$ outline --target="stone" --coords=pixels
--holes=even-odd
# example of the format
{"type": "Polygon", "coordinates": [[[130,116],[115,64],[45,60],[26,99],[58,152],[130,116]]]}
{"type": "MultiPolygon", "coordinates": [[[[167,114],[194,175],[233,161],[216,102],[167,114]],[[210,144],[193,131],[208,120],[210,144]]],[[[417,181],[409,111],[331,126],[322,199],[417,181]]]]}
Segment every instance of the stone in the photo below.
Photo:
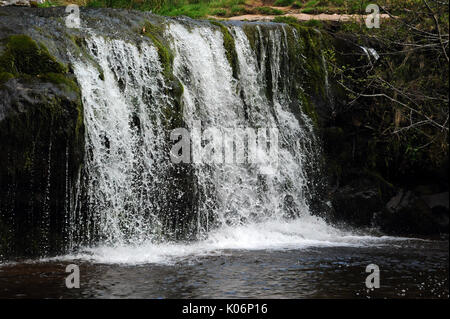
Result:
{"type": "Polygon", "coordinates": [[[377,216],[376,222],[381,228],[381,230],[389,234],[400,235],[434,235],[444,233],[448,233],[448,192],[424,196],[419,196],[412,191],[400,189],[398,193],[390,199],[382,213],[377,216]]]}
{"type": "Polygon", "coordinates": [[[346,186],[337,190],[332,196],[333,216],[335,220],[342,220],[351,225],[362,227],[371,227],[374,215],[383,208],[383,203],[376,189],[374,188],[370,188],[361,190],[350,186],[346,186]]]}
{"type": "Polygon", "coordinates": [[[423,196],[421,197],[427,204],[430,208],[434,208],[440,206],[446,208],[448,211],[449,207],[449,192],[443,192],[441,193],[423,196]]]}

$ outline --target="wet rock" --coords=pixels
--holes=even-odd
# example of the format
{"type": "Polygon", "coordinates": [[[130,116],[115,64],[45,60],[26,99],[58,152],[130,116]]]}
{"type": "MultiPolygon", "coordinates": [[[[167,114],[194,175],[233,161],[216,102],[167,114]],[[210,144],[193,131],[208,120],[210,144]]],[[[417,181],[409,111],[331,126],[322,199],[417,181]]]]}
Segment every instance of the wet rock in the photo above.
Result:
{"type": "Polygon", "coordinates": [[[1,144],[0,161],[2,165],[0,169],[0,241],[5,241],[5,245],[0,245],[0,258],[10,256],[33,256],[58,252],[62,248],[64,228],[63,219],[70,209],[75,195],[75,184],[83,156],[84,140],[81,101],[78,91],[74,91],[64,84],[51,82],[50,80],[26,76],[19,78],[13,78],[0,86],[0,136],[1,144]]]}
{"type": "Polygon", "coordinates": [[[0,239],[0,258],[10,255],[35,256],[58,251],[62,248],[64,227],[63,220],[75,198],[74,190],[84,151],[83,114],[80,91],[72,73],[68,72],[68,68],[50,53],[44,44],[25,34],[16,34],[2,39],[2,48],[0,56],[0,161],[0,239]]]}
{"type": "Polygon", "coordinates": [[[367,227],[371,226],[375,214],[383,209],[383,203],[376,188],[370,188],[362,190],[350,186],[346,186],[336,191],[332,196],[333,218],[335,221],[340,220],[344,221],[349,224],[354,226],[367,227]]]}
{"type": "Polygon", "coordinates": [[[441,192],[443,193],[433,194],[424,196],[420,196],[427,204],[432,209],[437,207],[441,207],[448,210],[449,208],[449,192],[441,192]]]}
{"type": "Polygon", "coordinates": [[[440,232],[448,233],[449,229],[448,230],[449,224],[449,192],[441,192],[443,193],[433,194],[421,197],[431,209],[434,220],[439,227],[440,232]]]}
{"type": "Polygon", "coordinates": [[[386,204],[386,208],[390,213],[394,213],[409,206],[412,200],[414,195],[410,190],[406,192],[402,190],[400,190],[400,191],[396,196],[392,197],[390,201],[386,204]]]}
{"type": "Polygon", "coordinates": [[[406,190],[400,190],[395,196],[390,199],[382,213],[377,215],[376,222],[381,228],[381,230],[389,234],[402,235],[433,235],[443,233],[448,233],[448,192],[444,193],[425,196],[419,196],[412,191],[406,190]]]}

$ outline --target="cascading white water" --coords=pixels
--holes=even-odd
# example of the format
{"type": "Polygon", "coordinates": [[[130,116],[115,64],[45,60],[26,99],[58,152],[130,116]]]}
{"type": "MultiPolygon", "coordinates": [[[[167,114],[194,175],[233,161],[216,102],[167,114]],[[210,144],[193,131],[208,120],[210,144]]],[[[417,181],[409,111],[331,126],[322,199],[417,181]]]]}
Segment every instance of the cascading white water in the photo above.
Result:
{"type": "Polygon", "coordinates": [[[93,36],[87,39],[87,46],[102,72],[90,61],[83,62],[76,60],[75,65],[75,72],[82,89],[85,115],[87,153],[85,166],[88,183],[87,187],[88,209],[94,215],[86,221],[95,223],[101,238],[111,244],[139,243],[157,236],[161,229],[155,213],[161,209],[161,197],[164,187],[168,162],[164,149],[166,141],[163,129],[161,112],[164,107],[171,107],[171,100],[164,92],[164,80],[156,49],[143,43],[138,47],[120,40],[107,40],[101,37],[93,36]]]}
{"type": "Polygon", "coordinates": [[[192,131],[199,120],[203,128],[212,126],[222,132],[244,128],[276,128],[278,132],[278,166],[269,168],[248,163],[241,164],[205,163],[192,164],[195,179],[191,181],[195,190],[191,195],[196,197],[194,225],[182,219],[196,234],[197,242],[190,244],[161,243],[165,237],[164,214],[173,213],[170,204],[175,198],[183,195],[184,190],[171,183],[170,171],[177,165],[170,162],[168,133],[164,123],[164,109],[174,107],[173,98],[167,92],[167,84],[157,50],[147,38],[138,44],[91,35],[87,40],[87,48],[92,59],[73,58],[75,73],[82,90],[86,131],[86,155],[84,171],[87,194],[87,213],[70,216],[73,224],[84,225],[84,233],[76,229],[71,236],[75,242],[89,242],[88,238],[97,236],[100,243],[86,255],[82,253],[78,257],[115,262],[161,262],[171,256],[180,256],[226,248],[258,248],[315,245],[354,244],[359,240],[328,225],[320,218],[311,215],[307,195],[311,195],[306,170],[309,161],[313,161],[318,148],[310,119],[300,112],[300,118],[295,116],[290,108],[289,80],[281,69],[282,59],[287,60],[287,32],[296,32],[281,26],[273,27],[264,36],[259,28],[260,52],[255,52],[242,28],[238,26],[228,26],[234,39],[239,71],[235,79],[223,42],[223,35],[219,28],[208,24],[187,26],[181,22],[171,21],[164,32],[174,54],[173,72],[184,88],[182,99],[184,124],[192,131]],[[267,71],[271,74],[268,84],[267,71]]]}
{"type": "Polygon", "coordinates": [[[213,215],[217,217],[221,225],[235,225],[243,222],[270,219],[282,219],[286,213],[286,202],[296,211],[296,215],[310,214],[304,193],[307,191],[304,163],[307,159],[307,150],[301,147],[299,141],[311,140],[312,127],[307,118],[304,119],[306,123],[303,127],[288,109],[290,98],[285,87],[280,87],[280,55],[287,45],[283,27],[269,31],[269,38],[263,40],[267,45],[262,47],[272,51],[270,55],[263,52],[259,63],[243,30],[239,27],[232,27],[234,36],[240,71],[237,79],[233,78],[232,69],[227,60],[221,31],[209,26],[202,26],[191,30],[181,24],[173,24],[168,27],[167,36],[173,38],[173,49],[175,53],[174,66],[175,73],[184,86],[184,118],[189,128],[193,129],[195,121],[200,120],[204,126],[214,126],[222,130],[243,127],[276,127],[280,133],[279,146],[279,165],[268,174],[264,166],[211,164],[207,166],[202,164],[195,168],[201,191],[207,194],[212,201],[203,201],[198,213],[203,216],[213,215]],[[268,58],[272,76],[273,101],[269,101],[265,95],[264,70],[268,58]]]}

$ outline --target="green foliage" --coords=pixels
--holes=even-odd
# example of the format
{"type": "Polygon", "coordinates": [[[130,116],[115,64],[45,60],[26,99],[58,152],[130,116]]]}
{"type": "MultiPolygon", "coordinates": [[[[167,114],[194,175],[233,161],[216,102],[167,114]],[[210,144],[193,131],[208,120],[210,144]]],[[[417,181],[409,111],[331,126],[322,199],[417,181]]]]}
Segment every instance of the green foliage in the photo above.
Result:
{"type": "Polygon", "coordinates": [[[182,1],[178,1],[174,4],[165,4],[161,9],[157,11],[160,14],[168,16],[177,16],[184,15],[193,18],[199,18],[207,16],[210,12],[210,8],[207,2],[190,3],[182,1]]]}
{"type": "Polygon", "coordinates": [[[296,0],[296,1],[293,2],[291,6],[292,8],[297,9],[302,7],[302,3],[296,0]]]}
{"type": "Polygon", "coordinates": [[[256,10],[258,13],[268,15],[281,15],[284,13],[281,10],[269,7],[257,7],[256,10]]]}
{"type": "Polygon", "coordinates": [[[312,19],[307,21],[300,21],[296,18],[292,16],[278,16],[273,19],[273,22],[282,23],[284,23],[292,26],[296,28],[301,27],[299,26],[308,27],[318,28],[320,29],[324,28],[324,23],[321,21],[312,19]]]}
{"type": "Polygon", "coordinates": [[[245,13],[246,11],[244,6],[240,5],[234,5],[230,8],[230,12],[232,16],[237,15],[241,15],[245,13]]]}
{"type": "Polygon", "coordinates": [[[299,24],[299,20],[294,17],[290,16],[278,16],[273,19],[273,22],[289,24],[289,25],[298,26],[299,24]]]}
{"type": "Polygon", "coordinates": [[[293,6],[297,8],[301,8],[301,12],[306,13],[314,14],[325,13],[340,13],[355,14],[353,13],[365,14],[365,8],[372,2],[363,0],[356,1],[356,0],[297,0],[293,6]]]}
{"type": "Polygon", "coordinates": [[[317,28],[322,28],[324,26],[323,22],[319,20],[312,19],[307,21],[304,24],[305,26],[317,28]]]}
{"type": "MultiPolygon", "coordinates": [[[[355,43],[362,46],[375,48],[380,56],[379,60],[370,62],[365,54],[354,45],[356,51],[352,58],[337,54],[327,57],[330,78],[341,83],[340,105],[336,112],[342,120],[351,116],[353,122],[347,124],[347,130],[371,141],[367,146],[359,145],[355,146],[355,156],[361,165],[373,171],[377,171],[387,180],[408,176],[426,176],[429,172],[442,166],[448,159],[448,100],[449,79],[448,62],[443,51],[448,55],[448,49],[441,46],[434,19],[423,2],[409,1],[400,6],[396,1],[387,9],[398,14],[398,19],[383,20],[380,29],[367,29],[364,25],[356,22],[341,24],[336,35],[341,39],[349,39],[348,43],[355,43]]],[[[441,34],[448,34],[449,30],[448,15],[448,7],[442,8],[442,4],[430,2],[431,8],[438,21],[441,34]]]]}
{"type": "Polygon", "coordinates": [[[201,18],[210,15],[225,17],[234,15],[238,15],[246,13],[246,10],[244,6],[246,0],[171,0],[165,2],[160,8],[155,10],[157,13],[168,16],[175,16],[184,15],[193,18],[201,18]]]}
{"type": "Polygon", "coordinates": [[[87,0],[85,4],[89,7],[111,7],[115,8],[134,9],[138,10],[147,11],[151,10],[156,11],[160,10],[167,1],[163,0],[87,0]]]}
{"type": "Polygon", "coordinates": [[[41,3],[37,3],[36,6],[41,8],[45,8],[59,6],[64,6],[66,3],[65,4],[64,0],[47,0],[41,3]]]}
{"type": "Polygon", "coordinates": [[[212,15],[220,17],[223,17],[227,15],[227,10],[220,8],[216,9],[214,9],[211,11],[212,15]]]}
{"type": "MultiPolygon", "coordinates": [[[[108,7],[139,10],[146,11],[150,10],[156,13],[169,16],[185,15],[194,18],[201,18],[210,15],[225,17],[250,13],[256,13],[269,15],[277,15],[284,14],[273,8],[271,9],[265,2],[265,7],[259,7],[260,3],[253,0],[74,0],[71,2],[81,6],[94,7],[108,7]],[[258,8],[266,8],[261,10],[258,8]]],[[[274,0],[272,5],[288,7],[299,10],[304,13],[312,14],[327,13],[352,14],[366,14],[365,10],[366,6],[373,2],[366,0],[274,0]]],[[[401,13],[405,2],[402,0],[382,0],[377,3],[381,6],[389,6],[394,14],[401,13]]],[[[42,4],[38,4],[39,7],[61,6],[67,3],[63,0],[48,0],[42,4]]],[[[409,5],[419,5],[423,0],[409,0],[405,3],[409,5]]]]}
{"type": "Polygon", "coordinates": [[[274,3],[275,6],[289,6],[295,1],[293,0],[276,0],[274,3]]]}

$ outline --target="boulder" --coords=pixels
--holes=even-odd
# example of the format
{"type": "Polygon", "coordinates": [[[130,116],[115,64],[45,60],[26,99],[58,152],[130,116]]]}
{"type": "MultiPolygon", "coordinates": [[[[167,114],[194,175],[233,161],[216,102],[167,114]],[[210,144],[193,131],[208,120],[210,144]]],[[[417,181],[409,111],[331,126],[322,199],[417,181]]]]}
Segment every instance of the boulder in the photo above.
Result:
{"type": "Polygon", "coordinates": [[[350,186],[346,186],[337,190],[332,196],[333,220],[337,221],[341,220],[353,226],[366,227],[370,227],[372,223],[375,214],[383,209],[383,204],[382,200],[376,188],[358,189],[350,186]]]}
{"type": "Polygon", "coordinates": [[[419,196],[412,191],[401,189],[396,195],[389,200],[381,214],[377,215],[376,220],[376,224],[380,226],[381,230],[389,234],[400,235],[434,235],[442,233],[448,233],[448,193],[444,193],[425,196],[419,196]]]}

